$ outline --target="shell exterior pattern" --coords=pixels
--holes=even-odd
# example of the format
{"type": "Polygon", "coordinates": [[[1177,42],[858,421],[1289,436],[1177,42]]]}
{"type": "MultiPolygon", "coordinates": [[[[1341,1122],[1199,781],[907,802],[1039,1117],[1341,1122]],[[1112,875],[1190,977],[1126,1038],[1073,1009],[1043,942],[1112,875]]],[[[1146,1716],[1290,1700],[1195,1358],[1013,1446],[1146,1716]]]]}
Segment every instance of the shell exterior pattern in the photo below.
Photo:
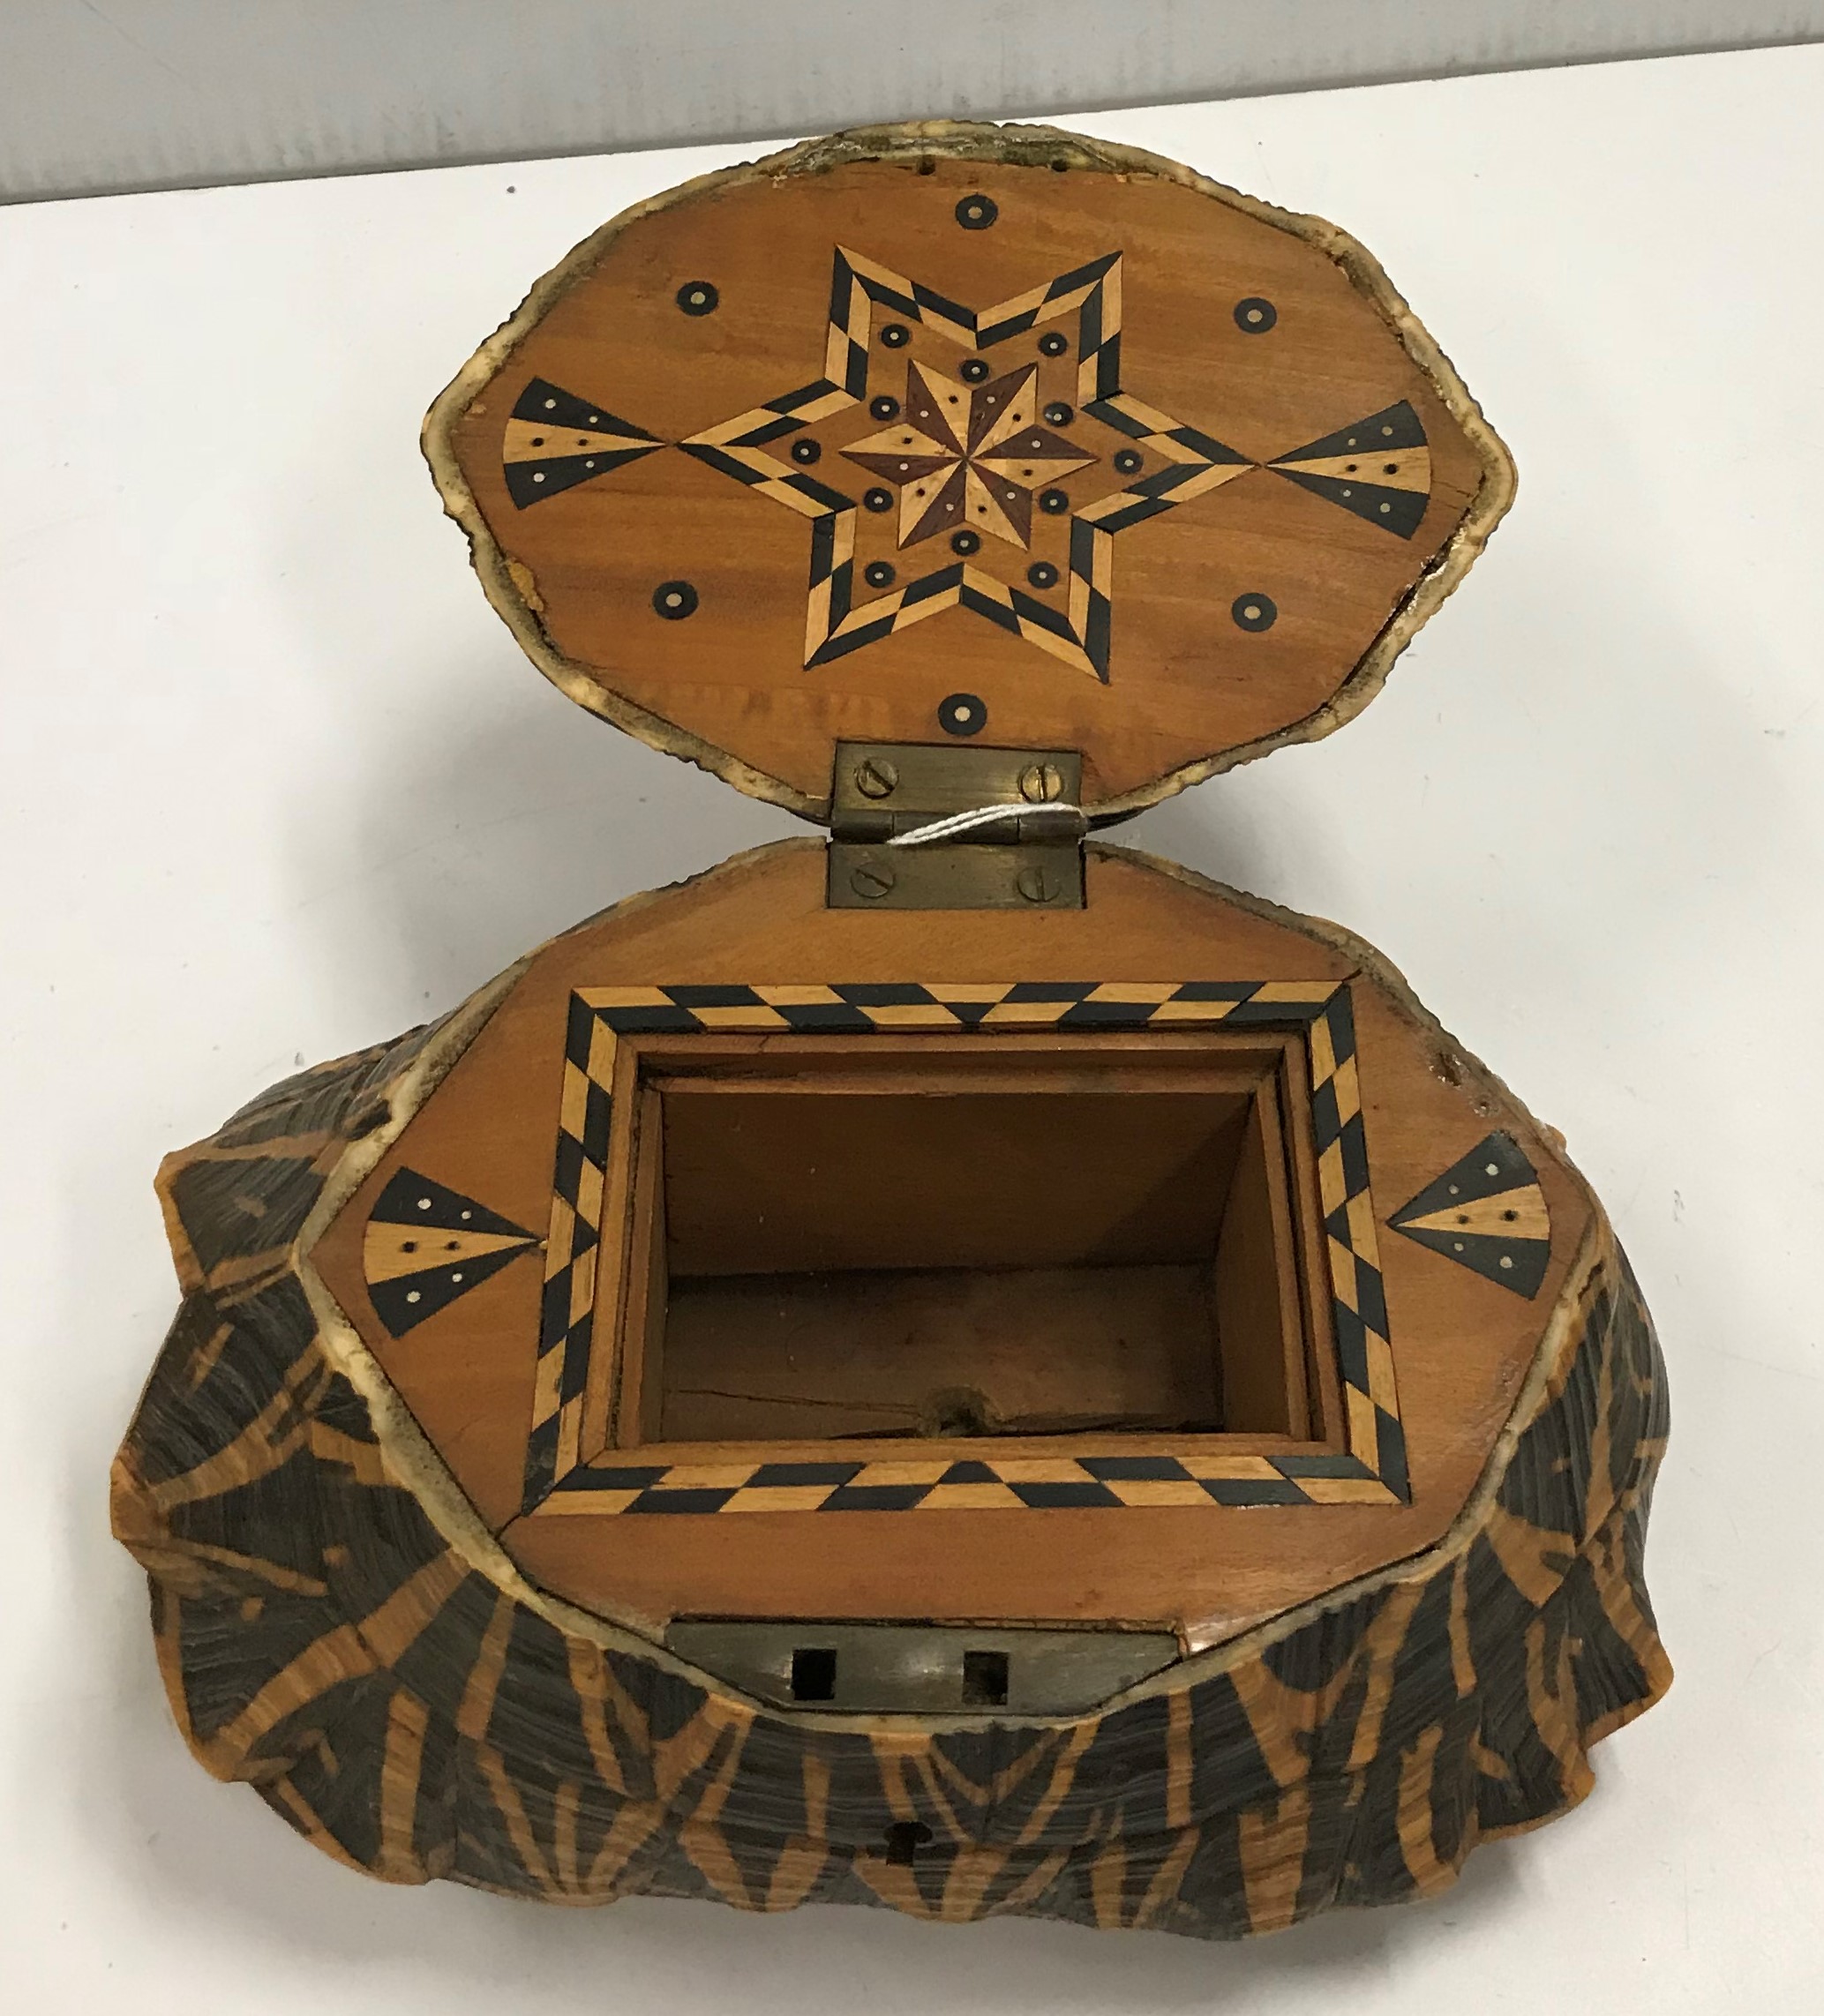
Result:
{"type": "Polygon", "coordinates": [[[342,1862],[400,1883],[439,1877],[567,1903],[640,1893],[711,1897],[753,1910],[849,1900],[951,1921],[1010,1913],[1226,1937],[1280,1928],[1333,1903],[1392,1902],[1446,1886],[1476,1840],[1531,1826],[1576,1803],[1592,1785],[1587,1748],[1652,1705],[1670,1682],[1640,1572],[1645,1520],[1666,1427],[1663,1361],[1625,1260],[1606,1241],[1482,1493],[1480,1509],[1439,1546],[1309,1617],[1294,1616],[1163,1674],[1101,1714],[1062,1724],[852,1726],[757,1708],[656,1649],[479,1569],[402,1481],[400,1410],[358,1390],[319,1325],[296,1259],[298,1237],[347,1145],[376,1130],[433,1029],[281,1084],[166,1167],[162,1187],[187,1292],[114,1472],[114,1526],[149,1572],[161,1671],[184,1738],[216,1777],[249,1782],[302,1833],[342,1862]],[[911,1862],[889,1852],[896,1822],[930,1830],[911,1862]]]}

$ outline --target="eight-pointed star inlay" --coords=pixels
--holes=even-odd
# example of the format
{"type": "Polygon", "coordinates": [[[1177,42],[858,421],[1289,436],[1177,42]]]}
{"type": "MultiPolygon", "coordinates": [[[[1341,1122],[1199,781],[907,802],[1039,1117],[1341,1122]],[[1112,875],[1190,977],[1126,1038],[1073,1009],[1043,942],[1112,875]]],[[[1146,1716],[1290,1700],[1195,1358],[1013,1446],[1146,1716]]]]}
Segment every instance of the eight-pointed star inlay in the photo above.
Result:
{"type": "Polygon", "coordinates": [[[1099,459],[1037,423],[1038,366],[1032,363],[972,388],[915,361],[909,362],[903,411],[895,423],[842,450],[846,458],[899,491],[898,544],[907,548],[942,532],[969,528],[1024,548],[1030,543],[1033,489],[1088,466],[1099,459]]]}

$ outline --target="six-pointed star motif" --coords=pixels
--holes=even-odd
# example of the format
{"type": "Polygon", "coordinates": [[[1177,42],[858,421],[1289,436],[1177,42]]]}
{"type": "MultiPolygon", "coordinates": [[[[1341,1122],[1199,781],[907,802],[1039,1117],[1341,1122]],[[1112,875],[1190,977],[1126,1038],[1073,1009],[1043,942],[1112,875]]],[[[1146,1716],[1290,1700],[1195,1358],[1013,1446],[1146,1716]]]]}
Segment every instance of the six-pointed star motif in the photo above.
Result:
{"type": "Polygon", "coordinates": [[[1099,459],[1037,423],[1037,365],[1032,364],[971,388],[915,360],[908,364],[906,391],[900,419],[844,450],[844,456],[899,491],[898,544],[907,548],[942,532],[968,528],[1024,548],[1030,540],[1033,488],[1088,466],[1099,459]]]}
{"type": "MultiPolygon", "coordinates": [[[[958,606],[1105,683],[1110,677],[1115,537],[1253,471],[1268,468],[1407,539],[1427,509],[1430,484],[1423,426],[1407,401],[1265,464],[1122,388],[1121,252],[1112,251],[986,309],[973,309],[839,244],[835,250],[822,377],[678,441],[681,451],[812,522],[803,663],[819,667],[958,606]],[[953,543],[960,557],[900,583],[857,565],[857,523],[863,504],[812,473],[824,445],[800,431],[866,402],[870,393],[877,311],[891,319],[878,341],[897,350],[919,330],[977,355],[960,367],[972,384],[989,368],[981,353],[1032,336],[1045,356],[1075,356],[1076,411],[1125,439],[1112,462],[1123,483],[1060,513],[1063,563],[1025,573],[1025,584],[999,579],[967,538],[953,543]],[[1403,451],[1375,477],[1347,462],[1370,448],[1403,451]],[[884,592],[859,596],[858,580],[884,592]],[[795,436],[789,461],[775,450],[795,436]]],[[[837,451],[855,459],[891,455],[882,473],[901,491],[900,546],[910,546],[963,518],[1002,541],[1025,548],[1031,526],[1027,484],[1095,462],[1032,421],[1037,366],[1019,368],[973,394],[922,363],[908,376],[909,400],[898,426],[837,451]]]]}

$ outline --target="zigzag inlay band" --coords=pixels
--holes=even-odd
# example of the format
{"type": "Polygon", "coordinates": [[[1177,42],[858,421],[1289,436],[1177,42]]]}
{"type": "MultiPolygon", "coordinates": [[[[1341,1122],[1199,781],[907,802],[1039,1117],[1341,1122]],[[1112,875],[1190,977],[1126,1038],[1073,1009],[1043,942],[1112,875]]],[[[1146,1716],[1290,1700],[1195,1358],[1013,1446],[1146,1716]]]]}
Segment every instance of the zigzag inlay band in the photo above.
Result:
{"type": "Polygon", "coordinates": [[[1370,1186],[1349,988],[1346,982],[1209,980],[1160,983],[1032,982],[771,985],[706,984],[578,989],[570,998],[534,1409],[526,1469],[525,1509],[544,1514],[1026,1509],[1159,1505],[1308,1505],[1405,1502],[1410,1486],[1370,1186]],[[1302,1030],[1310,1064],[1314,1137],[1345,1417],[1343,1450],[1332,1453],[1172,1457],[931,1458],[668,1465],[582,1457],[581,1415],[594,1337],[594,1286],[605,1195],[612,1078],[618,1040],[623,1036],[768,1031],[806,1034],[1054,1030],[1083,1031],[1218,1026],[1302,1030]]]}

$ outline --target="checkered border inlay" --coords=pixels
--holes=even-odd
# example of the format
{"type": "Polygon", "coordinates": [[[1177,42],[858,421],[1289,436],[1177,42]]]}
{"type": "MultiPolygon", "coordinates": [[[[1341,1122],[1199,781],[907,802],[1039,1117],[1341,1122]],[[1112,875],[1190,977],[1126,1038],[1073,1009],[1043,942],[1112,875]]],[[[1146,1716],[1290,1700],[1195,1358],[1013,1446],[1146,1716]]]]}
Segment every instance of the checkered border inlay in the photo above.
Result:
{"type": "Polygon", "coordinates": [[[1360,1105],[1353,1016],[1347,982],[1213,981],[672,986],[585,988],[571,995],[524,1509],[545,1514],[1362,1503],[1405,1503],[1410,1495],[1360,1105]],[[594,1329],[594,1296],[605,1191],[615,1054],[621,1036],[775,1031],[814,1034],[1047,1030],[1082,1031],[1217,1026],[1302,1030],[1309,1050],[1314,1133],[1345,1413],[1346,1452],[1294,1455],[1008,1457],[957,1461],[942,1455],[888,1460],[661,1465],[604,1457],[582,1460],[582,1413],[594,1329]]]}

